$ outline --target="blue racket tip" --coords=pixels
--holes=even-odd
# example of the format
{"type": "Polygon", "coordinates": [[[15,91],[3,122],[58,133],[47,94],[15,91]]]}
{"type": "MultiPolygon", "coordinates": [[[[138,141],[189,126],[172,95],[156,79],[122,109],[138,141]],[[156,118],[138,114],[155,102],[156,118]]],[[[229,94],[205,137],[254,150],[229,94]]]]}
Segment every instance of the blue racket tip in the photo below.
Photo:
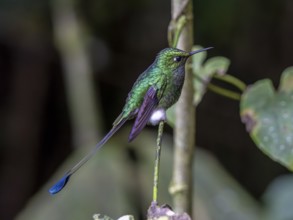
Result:
{"type": "Polygon", "coordinates": [[[53,195],[59,192],[64,188],[68,181],[70,177],[70,175],[66,175],[62,178],[55,184],[49,189],[49,193],[52,195],[53,195]]]}

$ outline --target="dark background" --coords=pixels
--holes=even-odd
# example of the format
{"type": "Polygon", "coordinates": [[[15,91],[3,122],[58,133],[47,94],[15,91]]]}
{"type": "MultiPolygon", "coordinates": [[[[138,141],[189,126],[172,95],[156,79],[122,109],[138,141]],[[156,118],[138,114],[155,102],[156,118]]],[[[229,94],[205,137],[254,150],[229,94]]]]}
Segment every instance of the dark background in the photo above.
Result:
{"type": "MultiPolygon", "coordinates": [[[[59,50],[54,41],[54,24],[52,20],[52,2],[32,0],[22,1],[1,0],[0,5],[0,176],[0,219],[11,219],[50,177],[72,150],[72,127],[64,82],[63,70],[59,50]]],[[[170,1],[140,0],[115,1],[111,0],[86,0],[74,2],[76,13],[86,26],[92,40],[89,48],[92,67],[94,71],[94,81],[96,92],[100,94],[103,117],[107,130],[123,105],[128,92],[136,78],[153,60],[157,52],[167,46],[167,30],[170,19],[170,1]]],[[[263,78],[271,78],[277,87],[281,72],[287,67],[293,65],[293,30],[292,26],[293,14],[293,2],[289,0],[276,1],[278,0],[256,1],[252,0],[240,1],[224,0],[219,2],[214,0],[200,1],[194,0],[194,43],[215,48],[207,53],[211,56],[225,56],[231,60],[231,66],[228,72],[249,84],[263,78]]],[[[261,196],[269,182],[277,176],[287,171],[258,150],[246,132],[239,116],[239,103],[208,92],[197,109],[197,145],[207,149],[215,155],[236,180],[257,198],[261,196]],[[258,181],[254,181],[257,176],[258,181]]]]}

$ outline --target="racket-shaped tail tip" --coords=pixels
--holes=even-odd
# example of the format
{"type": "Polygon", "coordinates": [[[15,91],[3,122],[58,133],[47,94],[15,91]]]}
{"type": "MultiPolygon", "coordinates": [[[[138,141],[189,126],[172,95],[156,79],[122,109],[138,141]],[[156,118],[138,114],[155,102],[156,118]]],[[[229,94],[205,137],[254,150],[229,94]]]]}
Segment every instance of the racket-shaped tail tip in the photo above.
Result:
{"type": "Polygon", "coordinates": [[[70,177],[70,175],[66,175],[62,178],[55,184],[49,189],[49,193],[52,195],[56,194],[62,190],[64,188],[68,181],[70,177]]]}

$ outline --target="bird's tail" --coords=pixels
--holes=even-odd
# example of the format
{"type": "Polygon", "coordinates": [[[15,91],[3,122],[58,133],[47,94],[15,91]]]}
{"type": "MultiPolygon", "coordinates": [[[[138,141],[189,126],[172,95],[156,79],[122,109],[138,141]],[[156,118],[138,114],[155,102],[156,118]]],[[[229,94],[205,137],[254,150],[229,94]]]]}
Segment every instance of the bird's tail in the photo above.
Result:
{"type": "Polygon", "coordinates": [[[120,119],[104,137],[95,147],[94,149],[81,160],[72,168],[55,184],[49,189],[49,193],[52,194],[52,195],[57,193],[63,189],[69,180],[69,179],[71,176],[73,174],[81,167],[91,158],[92,158],[99,149],[115,134],[128,119],[128,117],[124,118],[120,118],[120,119]]]}

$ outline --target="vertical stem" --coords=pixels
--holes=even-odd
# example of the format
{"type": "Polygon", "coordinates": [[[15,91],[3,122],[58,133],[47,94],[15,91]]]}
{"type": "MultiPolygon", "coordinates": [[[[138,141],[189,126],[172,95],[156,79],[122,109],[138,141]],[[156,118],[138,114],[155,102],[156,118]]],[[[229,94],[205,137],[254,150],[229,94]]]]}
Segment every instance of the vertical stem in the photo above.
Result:
{"type": "Polygon", "coordinates": [[[164,121],[161,121],[159,124],[158,130],[157,143],[156,150],[156,154],[154,170],[153,195],[153,203],[156,204],[157,204],[158,190],[159,177],[160,159],[161,152],[162,138],[164,127],[164,121]]]}
{"type": "MultiPolygon", "coordinates": [[[[176,106],[175,113],[176,122],[175,120],[174,137],[174,164],[172,186],[170,187],[170,191],[173,196],[174,210],[180,213],[187,212],[191,215],[192,207],[192,165],[195,142],[195,109],[192,103],[194,91],[192,84],[192,74],[189,68],[186,69],[185,81],[181,96],[176,106]]],[[[186,23],[180,35],[177,47],[182,50],[189,51],[191,50],[193,43],[193,32],[192,23],[193,19],[192,8],[192,2],[189,0],[181,1],[183,0],[172,0],[172,17],[173,21],[179,20],[180,16],[184,16],[187,18],[186,23]]],[[[187,62],[186,66],[189,66],[187,62]]]]}

